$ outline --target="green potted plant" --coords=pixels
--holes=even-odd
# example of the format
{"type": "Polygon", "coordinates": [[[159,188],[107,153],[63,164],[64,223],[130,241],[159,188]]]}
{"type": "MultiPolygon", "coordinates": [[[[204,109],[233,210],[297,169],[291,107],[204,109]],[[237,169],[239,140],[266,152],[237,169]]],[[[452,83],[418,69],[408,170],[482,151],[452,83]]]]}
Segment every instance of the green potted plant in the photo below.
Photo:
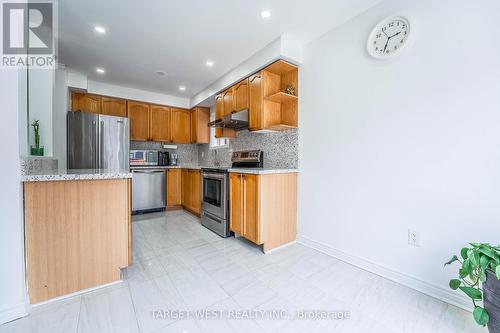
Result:
{"type": "Polygon", "coordinates": [[[44,154],[44,148],[40,146],[40,129],[39,120],[34,120],[32,124],[31,125],[33,128],[34,132],[34,136],[35,146],[31,146],[31,155],[38,156],[43,156],[44,154]]]}
{"type": "Polygon", "coordinates": [[[454,290],[460,289],[471,299],[474,306],[473,315],[476,322],[483,326],[488,325],[488,328],[491,333],[500,333],[500,247],[484,243],[470,243],[470,247],[463,248],[460,252],[461,260],[455,254],[452,259],[445,264],[445,266],[457,261],[462,265],[458,272],[458,279],[452,279],[449,283],[450,288],[454,290]],[[484,308],[479,305],[483,301],[484,308]]]}

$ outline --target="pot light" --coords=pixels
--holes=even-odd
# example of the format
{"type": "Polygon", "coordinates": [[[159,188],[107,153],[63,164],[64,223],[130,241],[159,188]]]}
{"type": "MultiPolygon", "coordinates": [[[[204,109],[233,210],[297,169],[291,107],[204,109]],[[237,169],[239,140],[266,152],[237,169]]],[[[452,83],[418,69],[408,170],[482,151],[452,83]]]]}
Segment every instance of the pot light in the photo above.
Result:
{"type": "Polygon", "coordinates": [[[215,66],[214,65],[214,62],[210,60],[207,60],[206,62],[206,66],[211,67],[215,66]]]}
{"type": "Polygon", "coordinates": [[[96,68],[96,72],[99,74],[104,74],[105,72],[106,71],[102,68],[96,68]]]}
{"type": "Polygon", "coordinates": [[[266,19],[271,17],[271,12],[268,10],[262,10],[260,14],[262,18],[266,19]]]}
{"type": "Polygon", "coordinates": [[[179,90],[181,91],[185,91],[186,89],[186,87],[181,85],[180,87],[179,85],[179,90]]]}
{"type": "Polygon", "coordinates": [[[104,34],[106,33],[106,29],[104,27],[100,26],[94,26],[94,29],[97,33],[104,34]]]}
{"type": "Polygon", "coordinates": [[[159,70],[161,71],[156,71],[156,74],[160,76],[162,76],[166,75],[166,72],[164,71],[159,70]]]}

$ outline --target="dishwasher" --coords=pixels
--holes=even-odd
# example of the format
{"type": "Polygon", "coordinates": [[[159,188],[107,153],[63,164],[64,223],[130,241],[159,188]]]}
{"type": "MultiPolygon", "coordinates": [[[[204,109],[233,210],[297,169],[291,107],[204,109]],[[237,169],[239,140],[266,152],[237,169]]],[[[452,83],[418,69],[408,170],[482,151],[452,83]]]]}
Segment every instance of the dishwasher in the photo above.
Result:
{"type": "Polygon", "coordinates": [[[164,210],[166,206],[166,174],[165,169],[156,168],[131,168],[132,174],[132,212],[133,214],[164,210]]]}

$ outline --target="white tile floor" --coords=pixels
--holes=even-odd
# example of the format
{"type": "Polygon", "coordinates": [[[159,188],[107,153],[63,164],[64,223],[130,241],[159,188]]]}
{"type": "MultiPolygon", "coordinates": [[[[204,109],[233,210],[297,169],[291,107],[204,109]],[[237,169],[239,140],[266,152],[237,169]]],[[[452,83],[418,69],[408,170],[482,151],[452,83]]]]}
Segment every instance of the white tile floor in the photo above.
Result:
{"type": "Polygon", "coordinates": [[[178,211],[145,215],[134,218],[133,229],[134,264],[124,272],[124,282],[76,297],[36,307],[28,317],[0,326],[0,333],[7,332],[208,332],[392,332],[445,332],[450,333],[487,331],[475,325],[469,313],[333,258],[299,244],[265,255],[254,246],[241,239],[223,239],[201,226],[198,219],[186,213],[178,211]],[[217,320],[153,318],[152,310],[197,310],[203,308],[228,311],[249,309],[262,310],[287,310],[290,315],[298,310],[311,309],[350,312],[350,319],[346,320],[240,320],[217,320]]]}

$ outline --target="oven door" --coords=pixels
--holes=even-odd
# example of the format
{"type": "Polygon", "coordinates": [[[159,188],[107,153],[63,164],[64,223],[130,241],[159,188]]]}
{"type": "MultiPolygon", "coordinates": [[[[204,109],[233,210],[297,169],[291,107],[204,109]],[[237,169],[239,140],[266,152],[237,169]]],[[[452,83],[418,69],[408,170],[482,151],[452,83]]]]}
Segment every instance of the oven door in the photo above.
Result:
{"type": "Polygon", "coordinates": [[[204,172],[202,176],[203,181],[202,188],[202,210],[203,210],[222,219],[227,219],[227,179],[226,174],[222,173],[214,173],[204,172]]]}

